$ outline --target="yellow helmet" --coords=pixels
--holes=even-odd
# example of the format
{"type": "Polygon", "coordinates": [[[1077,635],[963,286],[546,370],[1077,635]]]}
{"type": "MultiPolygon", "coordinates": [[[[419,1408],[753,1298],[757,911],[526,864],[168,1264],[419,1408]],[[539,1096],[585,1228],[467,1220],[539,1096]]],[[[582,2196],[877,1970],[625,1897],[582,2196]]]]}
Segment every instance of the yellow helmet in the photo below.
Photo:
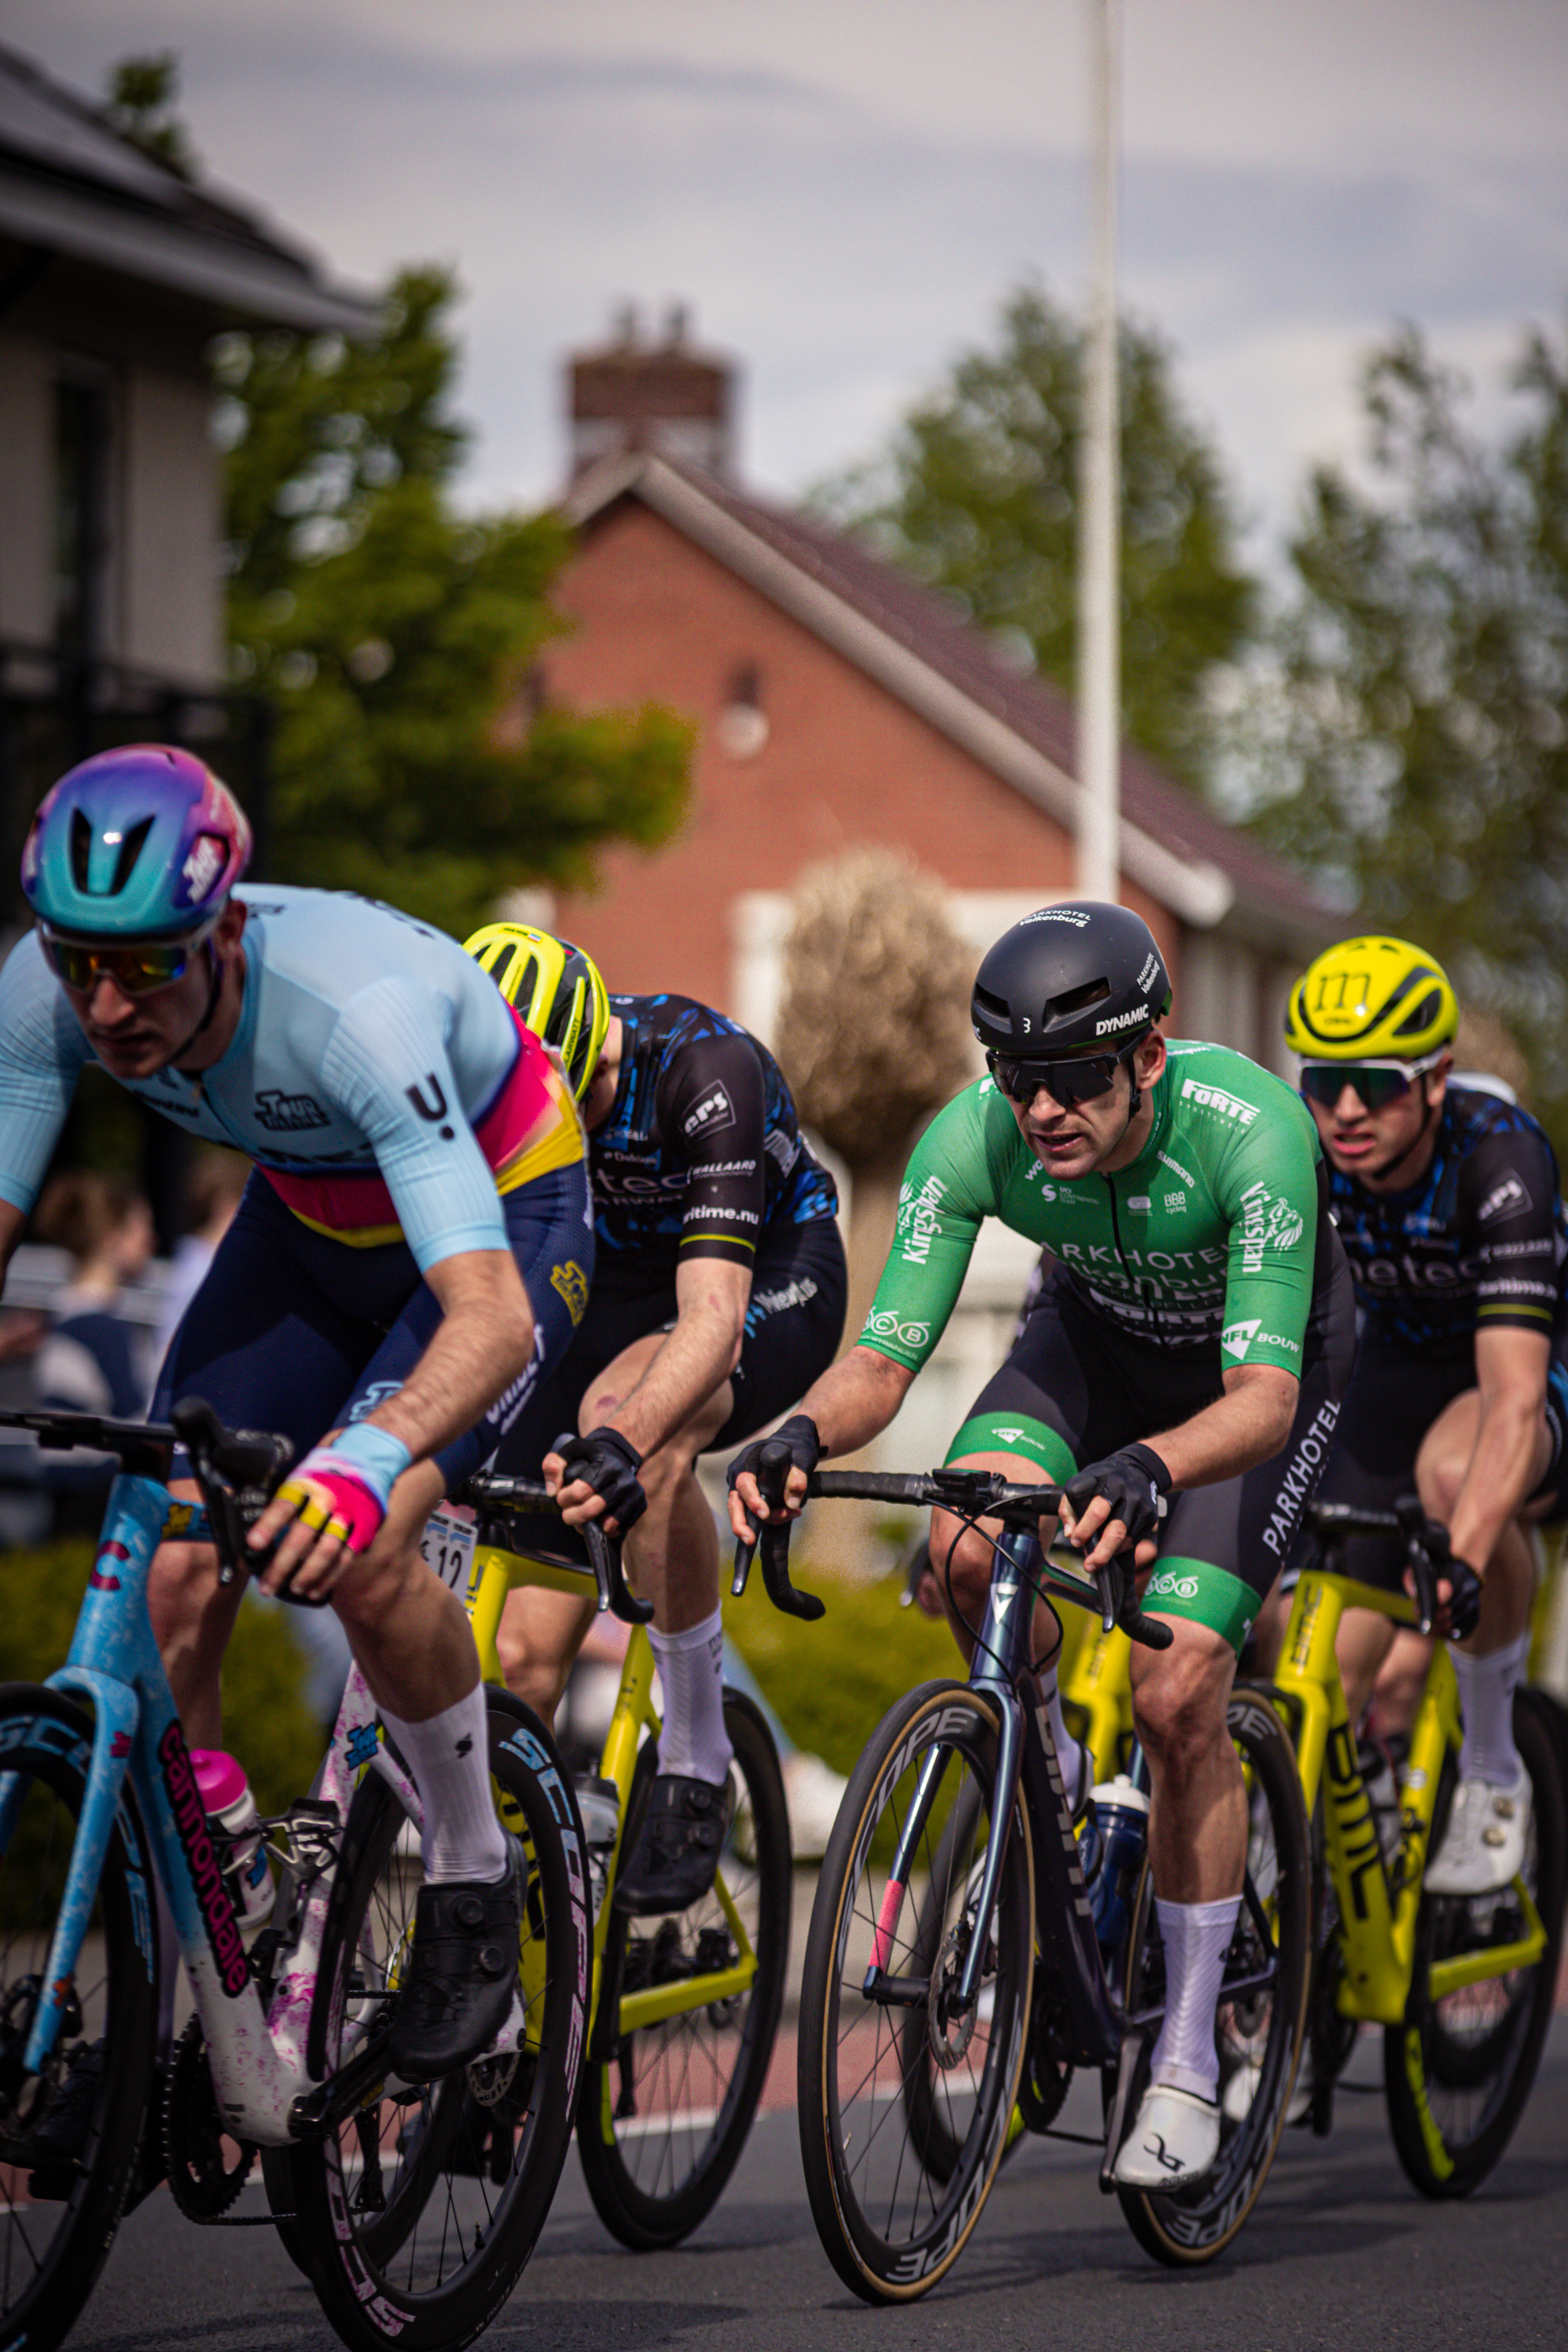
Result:
{"type": "Polygon", "coordinates": [[[1458,1003],[1446,973],[1433,958],[1407,941],[1390,937],[1363,937],[1339,943],[1316,959],[1291,991],[1286,1024],[1287,1043],[1295,1053],[1308,1059],[1354,1061],[1385,1058],[1418,1061],[1454,1041],[1458,1024],[1458,1003]]]}
{"type": "Polygon", "coordinates": [[[485,969],[532,1033],[558,1051],[575,1097],[582,1100],[600,1058],[610,1018],[608,996],[600,973],[588,955],[572,943],[529,926],[503,921],[484,926],[464,943],[466,950],[485,969]]]}

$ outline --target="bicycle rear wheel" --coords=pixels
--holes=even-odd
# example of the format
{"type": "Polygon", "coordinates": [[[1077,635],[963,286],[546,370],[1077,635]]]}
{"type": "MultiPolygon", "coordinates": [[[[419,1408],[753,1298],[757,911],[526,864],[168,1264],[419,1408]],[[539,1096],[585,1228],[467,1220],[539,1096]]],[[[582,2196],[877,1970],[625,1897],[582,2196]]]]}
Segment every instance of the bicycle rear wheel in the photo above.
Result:
{"type": "Polygon", "coordinates": [[[975,2225],[1002,2155],[1024,2056],[1032,1972],[1034,1876],[1026,1812],[1016,1806],[985,1954],[980,1997],[969,2016],[954,2017],[951,2000],[973,1935],[981,1863],[989,1843],[998,1720],[992,1704],[963,1684],[938,1683],[917,1689],[882,1718],[852,1777],[822,1868],[805,1963],[798,2063],[799,2122],[807,2192],[821,2242],[839,2276],[866,2301],[907,2301],[925,2293],[953,2264],[975,2225]],[[942,1759],[943,1779],[923,1822],[911,1881],[898,1887],[888,1873],[928,1757],[942,1759]],[[868,2000],[862,1988],[874,1958],[901,1990],[895,2004],[868,2000]],[[938,1918],[943,1932],[933,1954],[922,1925],[938,1918]],[[968,1832],[943,1837],[948,1820],[970,1821],[968,1832]]]}
{"type": "Polygon", "coordinates": [[[1404,2022],[1384,2032],[1384,2081],[1393,2137],[1402,2167],[1416,2189],[1435,2200],[1465,2196],[1487,2177],[1505,2151],[1533,2084],[1552,2009],[1563,1943],[1565,1859],[1564,1798],[1552,1726],[1527,1688],[1514,1697],[1514,1733],[1533,1789],[1532,1818],[1521,1878],[1501,1894],[1477,1898],[1424,1894],[1417,1918],[1415,1972],[1404,2022]],[[1521,1884],[1545,1931],[1545,1948],[1535,1963],[1444,1993],[1433,1991],[1433,1969],[1525,1938],[1530,1923],[1521,1884]]]}
{"type": "Polygon", "coordinates": [[[93,2291],[131,2186],[150,2090],[156,2016],[154,1910],[145,1837],[129,1786],[123,1792],[74,1984],[52,2056],[40,2077],[24,2072],[22,2053],[37,2011],[79,1818],[92,1751],[92,1722],[81,1710],[50,1691],[15,1685],[0,1689],[0,2347],[47,2352],[64,2339],[93,2291]],[[59,2132],[76,2109],[80,2154],[48,2150],[51,2124],[59,2132]]]}
{"type": "MultiPolygon", "coordinates": [[[[1265,1689],[1237,1685],[1228,1703],[1227,1729],[1244,1768],[1250,1804],[1243,1903],[1226,1960],[1215,2012],[1222,2092],[1223,2139],[1215,2171],[1185,2193],[1168,2197],[1129,2189],[1117,2191],[1129,2227],[1145,2250],[1170,2267],[1193,2267],[1211,2261],[1235,2240],[1261,2192],[1284,2125],[1306,2029],[1311,1975],[1315,1885],[1311,1840],[1292,1744],[1265,1689]],[[1224,2091],[1234,2076],[1251,2090],[1239,2119],[1226,2112],[1224,2091]]],[[[1126,1999],[1129,2014],[1162,2009],[1164,1997],[1164,1967],[1150,1866],[1145,1863],[1130,1937],[1126,1999]]]]}
{"type": "MultiPolygon", "coordinates": [[[[524,1845],[528,1873],[517,1981],[527,2021],[522,2048],[424,2085],[378,2090],[352,2119],[323,2138],[298,2143],[288,2153],[296,2232],[325,2314],[344,2342],[366,2351],[434,2352],[468,2344],[492,2318],[527,2263],[553,2196],[569,2141],[587,2010],[590,1942],[580,1830],[568,1782],[550,1737],[530,1711],[502,1691],[488,1690],[490,1776],[500,1820],[524,1845]]],[[[326,1928],[310,2035],[310,2068],[324,2074],[343,2063],[396,1993],[410,1951],[421,1873],[417,1837],[391,1786],[373,1771],[363,1779],[350,1811],[326,1928]]]]}
{"type": "MultiPolygon", "coordinates": [[[[694,2002],[615,2041],[615,2057],[585,2066],[576,2134],[585,2180],[600,2218],[620,2242],[637,2252],[675,2245],[689,2234],[714,2207],[743,2149],[762,2095],[777,2031],[787,1969],[793,1875],[787,1808],[776,1751],[762,1714],[747,1697],[724,1692],[725,1724],[733,1748],[737,1802],[715,1889],[678,1916],[612,1920],[602,1984],[617,1985],[624,2001],[733,1968],[740,1953],[738,1924],[756,1958],[756,1971],[749,1987],[718,2001],[694,2002]]],[[[654,1742],[643,1748],[627,1816],[637,1820],[640,1793],[656,1771],[654,1742]]]]}

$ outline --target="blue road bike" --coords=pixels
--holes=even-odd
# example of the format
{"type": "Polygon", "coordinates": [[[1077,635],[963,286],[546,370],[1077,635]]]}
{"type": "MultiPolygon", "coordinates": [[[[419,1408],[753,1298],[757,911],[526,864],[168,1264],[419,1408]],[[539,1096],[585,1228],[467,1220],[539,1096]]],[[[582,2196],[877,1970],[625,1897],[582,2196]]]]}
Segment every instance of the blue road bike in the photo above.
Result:
{"type": "Polygon", "coordinates": [[[543,1727],[507,1693],[489,1693],[491,1785],[502,1822],[523,1842],[529,1876],[511,2017],[482,2059],[434,2084],[391,2076],[383,2051],[410,1948],[419,1873],[419,1794],[384,1734],[356,1669],[311,1795],[265,1826],[283,1869],[270,1924],[247,1951],[229,1889],[235,1857],[205,1811],[147,1614],[148,1573],[160,1541],[213,1541],[227,1579],[248,1572],[243,1542],[289,1455],[284,1440],[226,1432],[206,1406],[188,1401],[163,1427],[62,1414],[5,1414],[49,1445],[89,1445],[120,1461],[68,1659],[44,1685],[0,1687],[0,2352],[46,2352],[63,2341],[92,2290],[125,2209],[166,2174],[177,2204],[196,2221],[226,2221],[259,2149],[273,2219],[341,2337],[360,2351],[443,2352],[473,2340],[513,2288],[548,2210],[571,2136],[587,2011],[591,1935],[580,1821],[569,1783],[543,1727]],[[196,2013],[159,2068],[160,2020],[171,2011],[175,1961],[183,1960],[196,2013]],[[175,1442],[188,1453],[203,1506],[173,1501],[166,1485],[175,1442]]]}

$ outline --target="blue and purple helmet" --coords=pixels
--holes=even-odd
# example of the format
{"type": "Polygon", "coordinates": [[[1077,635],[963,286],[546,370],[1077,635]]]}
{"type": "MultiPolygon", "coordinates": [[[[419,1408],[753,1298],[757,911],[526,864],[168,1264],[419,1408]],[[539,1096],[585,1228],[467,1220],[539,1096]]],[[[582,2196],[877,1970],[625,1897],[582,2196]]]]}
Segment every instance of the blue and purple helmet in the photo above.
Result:
{"type": "Polygon", "coordinates": [[[147,743],[111,750],[74,767],[50,790],[37,813],[21,857],[21,887],[37,917],[51,929],[89,939],[108,940],[180,935],[216,917],[247,868],[253,844],[249,824],[229,789],[195,755],[174,747],[147,743]]]}

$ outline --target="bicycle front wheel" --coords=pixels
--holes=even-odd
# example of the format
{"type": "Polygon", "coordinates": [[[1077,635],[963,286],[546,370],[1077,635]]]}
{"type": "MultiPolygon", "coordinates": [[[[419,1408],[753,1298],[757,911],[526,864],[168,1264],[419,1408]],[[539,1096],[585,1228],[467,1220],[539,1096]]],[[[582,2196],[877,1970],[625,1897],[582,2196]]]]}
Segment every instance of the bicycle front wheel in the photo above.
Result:
{"type": "Polygon", "coordinates": [[[1530,1689],[1515,1694],[1514,1737],[1533,1788],[1532,1815],[1522,1873],[1509,1888],[1479,1898],[1424,1894],[1417,1918],[1415,1974],[1404,2022],[1384,2032],[1384,2080],[1391,2126],[1400,2163],[1415,2188],[1435,2200],[1466,2195],[1486,2178],[1505,2151],[1533,2084],[1552,2012],[1562,1953],[1567,1827],[1555,1739],[1549,1719],[1530,1689]],[[1535,1961],[1467,1983],[1463,1979],[1467,1960],[1484,1965],[1488,1948],[1524,1944],[1531,1931],[1531,1911],[1545,1931],[1544,1948],[1535,1961]],[[1444,1990],[1444,1972],[1460,1980],[1444,1990]]]}
{"type": "Polygon", "coordinates": [[[145,1837],[129,1786],[123,1791],[77,1970],[53,2053],[41,2075],[27,2074],[22,2057],[47,1979],[47,1965],[80,1815],[92,1752],[92,1722],[79,1708],[49,1691],[15,1685],[0,1690],[0,2347],[47,2352],[64,2339],[88,2300],[104,2262],[130,2189],[150,2089],[156,2011],[155,1915],[145,1837]]]}
{"type": "Polygon", "coordinates": [[[981,1869],[989,1843],[998,1719],[993,1705],[963,1684],[922,1685],[884,1717],[852,1776],[823,1865],[805,1956],[798,2059],[799,2126],[808,2196],[822,2244],[839,2276],[867,2302],[908,2301],[924,2293],[952,2266],[975,2225],[1003,2152],[1025,2052],[1032,1968],[1034,1877],[1026,1812],[1016,1806],[984,1951],[978,2000],[966,2014],[956,2014],[953,1998],[974,1935],[981,1869]],[[888,1874],[930,1762],[941,1779],[921,1821],[914,1867],[903,1885],[888,1874]],[[875,1963],[884,1996],[868,2000],[863,1988],[875,1963]],[[943,1924],[933,1950],[927,1929],[934,1919],[943,1924]],[[969,1826],[945,1836],[949,1820],[969,1826]]]}
{"type": "MultiPolygon", "coordinates": [[[[716,2203],[745,2145],[764,2085],[783,2003],[790,1928],[793,1865],[786,1803],[776,1752],[762,1713],[743,1696],[726,1690],[723,1702],[737,1801],[714,1889],[682,1914],[661,1919],[613,1919],[603,1981],[619,1987],[622,2013],[613,2059],[585,2066],[577,2130],[584,2178],[600,2218],[621,2242],[637,2251],[671,2246],[690,2234],[716,2203]],[[732,1975],[749,1951],[756,1962],[750,1983],[704,1995],[703,1983],[732,1975]],[[660,2013],[636,2023],[638,2005],[660,2013]]],[[[650,1740],[639,1759],[638,1781],[651,1782],[656,1750],[650,1740]]],[[[628,1817],[637,1817],[639,1790],[635,1785],[628,1817]]]]}
{"type": "MultiPolygon", "coordinates": [[[[469,2343],[492,2319],[527,2263],[553,2197],[569,2141],[587,2011],[590,1934],[576,1808],[552,1741],[531,1713],[506,1693],[489,1688],[489,1768],[499,1819],[523,1844],[528,1870],[516,1982],[526,2024],[520,2048],[426,2084],[382,2086],[349,2121],[323,2138],[298,2143],[288,2152],[297,2234],[325,2314],[344,2342],[363,2352],[440,2352],[469,2343]]],[[[368,1772],[351,1806],[326,1927],[308,2046],[312,2072],[325,2075],[343,2064],[399,1990],[412,1944],[421,1870],[418,1834],[388,1782],[368,1772]]]]}
{"type": "MultiPolygon", "coordinates": [[[[1311,1974],[1315,1883],[1310,1833],[1291,1742],[1265,1689],[1237,1685],[1228,1701],[1227,1729],[1243,1768],[1248,1797],[1248,1835],[1243,1897],[1216,1999],[1215,2032],[1221,2077],[1222,2145],[1215,2172],[1185,2193],[1168,2197],[1128,2189],[1116,2192],[1133,2235],[1154,2258],[1174,2268],[1207,2263],[1231,2243],[1250,2214],[1268,2176],[1288,2111],[1306,2028],[1311,1974]]],[[[1130,2016],[1163,2008],[1164,1967],[1150,1867],[1145,1864],[1130,1940],[1126,2002],[1130,2016]]]]}

